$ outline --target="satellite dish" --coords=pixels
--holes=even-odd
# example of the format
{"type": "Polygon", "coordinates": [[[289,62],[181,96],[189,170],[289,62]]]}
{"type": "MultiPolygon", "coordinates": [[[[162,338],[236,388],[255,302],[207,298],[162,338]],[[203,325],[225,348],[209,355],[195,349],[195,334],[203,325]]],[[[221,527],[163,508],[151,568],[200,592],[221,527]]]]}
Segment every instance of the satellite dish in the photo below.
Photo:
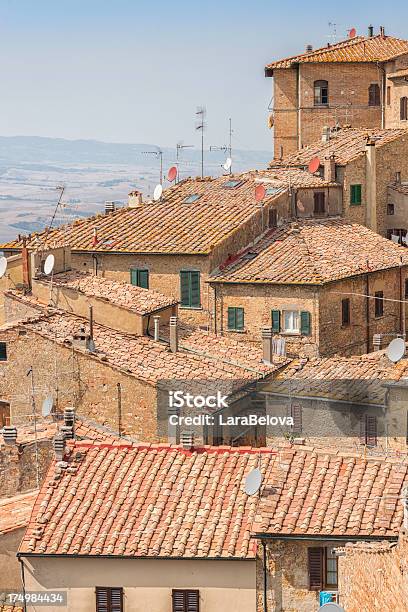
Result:
{"type": "Polygon", "coordinates": [[[8,261],[7,263],[7,258],[3,256],[1,256],[0,259],[0,277],[1,279],[4,275],[7,269],[8,261]]]}
{"type": "Polygon", "coordinates": [[[261,202],[265,197],[266,193],[266,191],[265,187],[261,184],[255,188],[255,198],[257,202],[261,202]]]}
{"type": "Polygon", "coordinates": [[[314,159],[313,157],[309,163],[308,168],[308,169],[310,173],[314,173],[318,170],[320,165],[320,161],[319,157],[314,157],[314,159]]]}
{"type": "Polygon", "coordinates": [[[405,352],[405,343],[404,339],[400,338],[394,338],[390,343],[387,348],[387,356],[391,362],[396,363],[404,356],[405,352]]]}
{"type": "Polygon", "coordinates": [[[228,171],[231,168],[232,164],[232,160],[229,156],[226,160],[225,164],[223,166],[224,169],[228,171]]]}
{"type": "Polygon", "coordinates": [[[46,259],[44,265],[44,273],[47,275],[51,274],[51,273],[53,270],[55,262],[55,258],[53,254],[49,254],[46,259]]]}
{"type": "Polygon", "coordinates": [[[51,412],[53,407],[53,400],[52,396],[48,396],[43,402],[42,407],[42,416],[46,416],[50,415],[51,412]]]}
{"type": "Polygon", "coordinates": [[[354,27],[350,29],[349,34],[349,38],[354,38],[356,35],[356,30],[354,27]]]}
{"type": "Polygon", "coordinates": [[[156,201],[160,200],[161,197],[163,192],[163,188],[161,184],[157,184],[154,190],[153,198],[155,202],[156,201]]]}
{"type": "Polygon", "coordinates": [[[299,211],[304,212],[305,210],[305,208],[302,202],[299,200],[297,203],[297,207],[299,211]]]}
{"type": "Polygon", "coordinates": [[[320,610],[324,610],[324,612],[345,612],[344,608],[337,604],[332,602],[328,602],[328,603],[322,605],[319,609],[320,612],[320,610]]]}
{"type": "Polygon", "coordinates": [[[169,170],[168,172],[168,176],[167,177],[169,182],[171,182],[175,180],[177,176],[177,168],[176,166],[172,166],[169,170]]]}
{"type": "Polygon", "coordinates": [[[262,475],[259,469],[255,468],[248,474],[245,480],[245,491],[247,495],[252,495],[256,494],[259,490],[262,482],[262,475]]]}

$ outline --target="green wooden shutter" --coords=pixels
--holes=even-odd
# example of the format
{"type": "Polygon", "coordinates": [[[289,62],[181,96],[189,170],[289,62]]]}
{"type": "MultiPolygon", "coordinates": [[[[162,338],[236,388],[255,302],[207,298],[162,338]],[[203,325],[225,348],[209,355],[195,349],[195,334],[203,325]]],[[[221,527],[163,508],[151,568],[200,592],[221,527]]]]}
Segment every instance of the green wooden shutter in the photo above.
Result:
{"type": "Polygon", "coordinates": [[[189,272],[185,271],[180,271],[180,297],[182,306],[190,306],[190,283],[189,272]]]}
{"type": "Polygon", "coordinates": [[[200,272],[191,272],[191,301],[190,306],[195,307],[199,307],[201,303],[200,302],[200,272]]]}
{"type": "Polygon", "coordinates": [[[138,285],[143,288],[148,289],[149,287],[149,274],[148,270],[139,270],[139,272],[138,285]]]}
{"type": "Polygon", "coordinates": [[[236,316],[235,314],[236,319],[235,323],[236,327],[234,327],[238,330],[244,329],[244,309],[242,308],[236,308],[236,316]]]}
{"type": "Polygon", "coordinates": [[[137,269],[131,269],[130,272],[130,281],[132,285],[137,286],[138,278],[137,269]]]}
{"type": "Polygon", "coordinates": [[[236,319],[235,312],[235,308],[232,307],[228,307],[228,329],[235,329],[236,319]]]}
{"type": "Polygon", "coordinates": [[[350,201],[351,205],[360,205],[362,200],[362,188],[361,184],[350,185],[350,201]]]}
{"type": "Polygon", "coordinates": [[[301,314],[301,334],[309,336],[311,333],[311,317],[310,313],[306,311],[302,311],[301,314]]]}
{"type": "Polygon", "coordinates": [[[272,327],[272,331],[276,333],[280,333],[280,324],[281,314],[279,310],[272,310],[271,313],[272,327]]]}

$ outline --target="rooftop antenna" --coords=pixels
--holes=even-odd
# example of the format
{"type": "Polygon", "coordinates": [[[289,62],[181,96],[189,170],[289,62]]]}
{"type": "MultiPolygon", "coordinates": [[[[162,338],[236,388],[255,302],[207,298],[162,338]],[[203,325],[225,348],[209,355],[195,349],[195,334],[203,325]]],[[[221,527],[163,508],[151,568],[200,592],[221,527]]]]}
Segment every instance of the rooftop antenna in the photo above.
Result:
{"type": "Polygon", "coordinates": [[[232,136],[233,132],[232,127],[232,120],[233,119],[229,118],[229,145],[217,146],[210,146],[210,151],[215,150],[222,151],[226,153],[228,152],[228,156],[226,161],[223,166],[225,170],[229,170],[230,175],[232,172],[232,136]]]}
{"type": "Polygon", "coordinates": [[[196,123],[196,131],[201,131],[201,178],[204,179],[204,133],[206,126],[205,117],[206,119],[206,110],[204,106],[202,106],[197,108],[196,115],[198,119],[196,123]]]}
{"type": "Polygon", "coordinates": [[[157,150],[143,151],[142,154],[149,155],[155,155],[157,159],[158,157],[160,160],[160,165],[159,182],[161,186],[163,183],[163,151],[158,147],[157,146],[157,150]]]}
{"type": "Polygon", "coordinates": [[[36,481],[37,487],[38,489],[40,484],[39,469],[39,460],[38,449],[37,426],[37,418],[35,398],[35,392],[34,379],[33,366],[30,367],[26,375],[31,377],[31,397],[32,411],[34,422],[35,446],[36,475],[36,481]]]}
{"type": "Polygon", "coordinates": [[[328,22],[328,26],[332,29],[332,33],[327,37],[330,39],[331,39],[332,44],[336,44],[337,40],[337,24],[333,22],[328,22]]]}
{"type": "Polygon", "coordinates": [[[180,174],[179,162],[180,164],[180,153],[183,149],[190,148],[194,148],[194,145],[184,145],[182,141],[179,141],[176,145],[176,159],[177,173],[176,182],[180,181],[179,180],[180,174]]]}

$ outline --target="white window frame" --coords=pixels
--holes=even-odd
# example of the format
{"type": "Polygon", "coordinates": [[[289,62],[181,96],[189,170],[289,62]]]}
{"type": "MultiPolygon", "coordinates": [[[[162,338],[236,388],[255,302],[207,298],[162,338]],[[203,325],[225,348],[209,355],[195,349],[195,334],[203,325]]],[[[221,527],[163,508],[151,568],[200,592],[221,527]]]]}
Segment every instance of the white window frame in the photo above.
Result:
{"type": "Polygon", "coordinates": [[[282,310],[282,329],[283,333],[290,334],[300,334],[301,325],[300,310],[282,310]],[[291,318],[292,326],[287,327],[286,323],[288,322],[286,318],[288,314],[291,318]],[[294,326],[297,324],[297,327],[294,326]]]}

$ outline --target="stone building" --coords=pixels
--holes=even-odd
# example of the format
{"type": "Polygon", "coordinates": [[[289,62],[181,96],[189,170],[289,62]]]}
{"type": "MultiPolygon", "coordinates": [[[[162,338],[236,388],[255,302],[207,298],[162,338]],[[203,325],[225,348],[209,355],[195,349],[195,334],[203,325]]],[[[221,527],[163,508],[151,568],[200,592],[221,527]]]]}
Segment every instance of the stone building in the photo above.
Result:
{"type": "MultiPolygon", "coordinates": [[[[126,282],[159,291],[179,302],[179,315],[184,321],[209,326],[211,313],[208,309],[208,287],[205,282],[212,270],[229,256],[245,246],[268,228],[293,215],[293,190],[305,203],[305,214],[315,214],[315,192],[319,204],[323,192],[331,214],[340,214],[342,209],[342,190],[333,179],[329,182],[302,170],[281,168],[272,171],[250,172],[241,175],[225,176],[215,179],[188,179],[164,191],[160,202],[144,202],[94,217],[78,220],[64,228],[57,228],[47,233],[34,234],[25,241],[30,253],[43,251],[45,247],[67,245],[71,248],[72,267],[81,271],[91,271],[98,276],[126,282]],[[255,190],[262,185],[265,190],[261,202],[256,199],[255,190]],[[47,245],[41,244],[47,235],[47,245]]],[[[15,266],[15,256],[23,249],[23,237],[1,246],[7,256],[14,256],[9,265],[15,266]]],[[[327,214],[317,204],[316,215],[327,214]]]]}
{"type": "Polygon", "coordinates": [[[383,342],[404,331],[408,315],[400,300],[404,300],[408,276],[408,253],[403,246],[394,244],[363,226],[338,218],[332,219],[292,221],[270,231],[219,267],[210,278],[215,323],[214,328],[215,333],[249,341],[261,341],[263,327],[271,329],[274,335],[285,340],[288,355],[300,354],[304,356],[356,355],[373,351],[373,337],[378,334],[383,335],[383,342]]]}
{"type": "Polygon", "coordinates": [[[383,27],[378,35],[374,35],[371,25],[367,36],[358,36],[314,50],[309,45],[305,53],[272,62],[265,67],[265,75],[273,78],[273,105],[269,125],[274,128],[274,158],[279,159],[310,144],[319,138],[324,127],[350,126],[360,128],[382,128],[407,126],[405,75],[408,64],[408,41],[385,35],[383,27]]]}
{"type": "Polygon", "coordinates": [[[407,229],[408,208],[405,208],[405,200],[398,199],[398,220],[390,207],[389,192],[390,185],[397,183],[401,185],[408,180],[408,129],[352,129],[348,128],[328,131],[323,138],[315,141],[308,146],[286,157],[283,161],[272,160],[270,164],[273,168],[285,167],[306,168],[313,158],[319,160],[320,165],[318,171],[327,180],[336,180],[342,187],[343,216],[351,221],[365,225],[384,236],[390,237],[390,229],[396,227],[402,229],[404,236],[407,229]]]}

